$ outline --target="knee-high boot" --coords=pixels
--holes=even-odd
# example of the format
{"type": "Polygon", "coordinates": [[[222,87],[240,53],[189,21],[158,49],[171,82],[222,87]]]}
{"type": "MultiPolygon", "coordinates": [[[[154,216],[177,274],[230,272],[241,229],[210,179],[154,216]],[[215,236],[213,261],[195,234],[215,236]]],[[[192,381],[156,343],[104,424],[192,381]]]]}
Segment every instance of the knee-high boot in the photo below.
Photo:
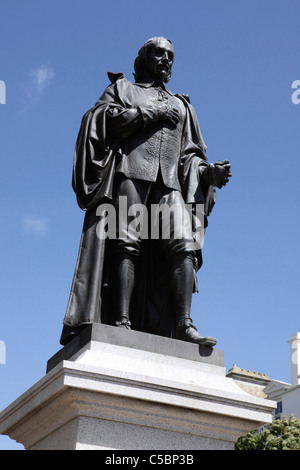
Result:
{"type": "Polygon", "coordinates": [[[170,275],[171,287],[175,300],[177,327],[177,339],[199,344],[210,346],[214,346],[216,342],[215,338],[209,337],[204,337],[200,336],[190,316],[192,298],[194,283],[194,257],[192,253],[181,253],[171,257],[171,271],[170,275]]]}
{"type": "Polygon", "coordinates": [[[114,289],[114,304],[115,312],[117,320],[115,323],[116,326],[128,329],[130,329],[131,325],[129,317],[130,306],[131,298],[135,283],[135,274],[134,261],[130,256],[126,255],[115,256],[114,289]]]}

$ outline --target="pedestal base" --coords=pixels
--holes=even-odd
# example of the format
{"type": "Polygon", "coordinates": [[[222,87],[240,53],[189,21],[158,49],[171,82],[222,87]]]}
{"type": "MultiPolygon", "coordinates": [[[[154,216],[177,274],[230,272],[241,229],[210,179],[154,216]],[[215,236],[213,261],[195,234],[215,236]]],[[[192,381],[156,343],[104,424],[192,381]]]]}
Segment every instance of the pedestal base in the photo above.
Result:
{"type": "Polygon", "coordinates": [[[233,380],[225,376],[222,352],[176,340],[97,324],[88,327],[76,338],[48,361],[46,375],[0,414],[0,433],[8,435],[24,445],[26,449],[39,450],[111,449],[116,450],[214,450],[233,449],[237,438],[262,424],[271,422],[273,410],[277,404],[268,400],[257,398],[243,391],[233,380]]]}

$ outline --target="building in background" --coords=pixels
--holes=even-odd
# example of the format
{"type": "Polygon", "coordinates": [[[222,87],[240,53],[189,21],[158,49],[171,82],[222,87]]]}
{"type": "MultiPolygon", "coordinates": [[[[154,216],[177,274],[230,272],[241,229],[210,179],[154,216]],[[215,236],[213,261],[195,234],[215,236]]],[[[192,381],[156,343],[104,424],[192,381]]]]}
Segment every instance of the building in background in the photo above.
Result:
{"type": "Polygon", "coordinates": [[[227,377],[232,378],[238,386],[248,393],[255,396],[259,398],[268,398],[264,390],[266,386],[271,382],[270,378],[265,374],[244,369],[239,368],[235,363],[234,366],[226,373],[227,377]]]}
{"type": "Polygon", "coordinates": [[[294,334],[289,341],[290,345],[290,356],[291,378],[291,384],[275,380],[271,380],[264,390],[268,398],[277,402],[277,408],[275,412],[276,418],[280,418],[283,416],[289,417],[292,413],[296,418],[300,419],[300,332],[294,334]]]}
{"type": "Polygon", "coordinates": [[[277,402],[277,408],[274,413],[275,417],[279,419],[284,416],[289,417],[292,413],[296,418],[300,419],[300,333],[295,333],[289,341],[290,345],[291,384],[276,380],[272,380],[265,374],[239,368],[235,365],[228,371],[227,376],[233,379],[237,385],[250,394],[262,398],[267,398],[277,402]]]}

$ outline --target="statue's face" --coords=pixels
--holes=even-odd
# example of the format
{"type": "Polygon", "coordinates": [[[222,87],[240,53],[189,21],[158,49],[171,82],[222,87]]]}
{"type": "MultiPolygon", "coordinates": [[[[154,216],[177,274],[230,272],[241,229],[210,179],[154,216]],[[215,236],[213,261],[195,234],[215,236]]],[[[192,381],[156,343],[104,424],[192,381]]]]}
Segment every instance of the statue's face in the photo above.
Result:
{"type": "Polygon", "coordinates": [[[158,79],[164,82],[170,78],[174,56],[174,50],[172,44],[164,38],[156,38],[148,47],[146,53],[146,58],[145,71],[148,78],[154,79],[158,79]]]}

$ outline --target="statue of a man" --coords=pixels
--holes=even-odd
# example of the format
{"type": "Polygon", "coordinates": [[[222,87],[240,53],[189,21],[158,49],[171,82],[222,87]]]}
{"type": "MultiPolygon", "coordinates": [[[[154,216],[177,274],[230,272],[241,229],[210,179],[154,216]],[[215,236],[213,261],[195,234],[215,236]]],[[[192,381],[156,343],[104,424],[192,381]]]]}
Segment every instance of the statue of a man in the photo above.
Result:
{"type": "Polygon", "coordinates": [[[162,37],[150,38],[142,47],[135,61],[135,83],[131,83],[121,74],[108,73],[111,83],[93,108],[84,115],[78,137],[74,156],[73,185],[79,206],[86,212],[77,263],[60,343],[65,344],[86,325],[95,322],[110,324],[120,328],[133,329],[214,347],[216,339],[199,334],[190,317],[192,295],[195,290],[196,273],[202,263],[201,247],[196,243],[192,217],[187,216],[186,205],[200,205],[205,208],[204,219],[205,223],[215,201],[215,188],[225,186],[231,174],[230,165],[227,160],[212,165],[207,161],[205,144],[200,131],[195,111],[186,95],[174,95],[165,85],[170,80],[174,55],[172,42],[162,37]],[[125,220],[125,227],[129,227],[137,214],[129,210],[125,215],[123,203],[126,197],[127,208],[142,207],[149,209],[153,206],[157,207],[160,215],[161,232],[166,221],[159,210],[163,207],[178,207],[183,215],[180,219],[170,212],[168,237],[143,237],[135,230],[124,230],[117,224],[114,236],[100,236],[99,231],[100,208],[112,206],[116,214],[116,221],[125,220]]]}

